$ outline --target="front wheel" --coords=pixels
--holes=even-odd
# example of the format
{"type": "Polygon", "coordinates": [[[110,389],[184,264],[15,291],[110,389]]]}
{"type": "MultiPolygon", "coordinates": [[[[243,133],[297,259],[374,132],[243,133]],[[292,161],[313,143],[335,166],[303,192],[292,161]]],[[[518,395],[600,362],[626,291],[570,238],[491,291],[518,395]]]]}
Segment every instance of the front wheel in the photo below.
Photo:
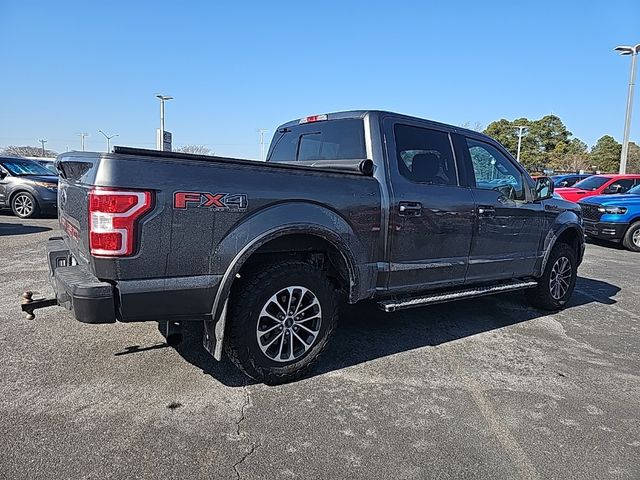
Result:
{"type": "Polygon", "coordinates": [[[623,245],[626,249],[637,252],[640,252],[640,221],[637,221],[630,226],[627,230],[624,236],[623,241],[623,245]]]}
{"type": "Polygon", "coordinates": [[[308,263],[297,261],[287,261],[265,267],[258,272],[246,273],[233,293],[225,338],[225,349],[232,362],[249,376],[266,384],[275,384],[293,380],[305,374],[325,347],[337,322],[339,301],[334,286],[324,273],[308,263]]]}
{"type": "Polygon", "coordinates": [[[27,192],[19,192],[12,197],[11,205],[13,213],[20,218],[29,218],[36,217],[39,213],[39,207],[33,195],[27,192]]]}
{"type": "Polygon", "coordinates": [[[535,307],[551,311],[563,309],[570,298],[574,290],[577,277],[577,260],[575,252],[569,245],[562,243],[554,247],[549,257],[543,274],[538,280],[538,285],[534,288],[526,291],[526,295],[529,302],[535,307]]]}

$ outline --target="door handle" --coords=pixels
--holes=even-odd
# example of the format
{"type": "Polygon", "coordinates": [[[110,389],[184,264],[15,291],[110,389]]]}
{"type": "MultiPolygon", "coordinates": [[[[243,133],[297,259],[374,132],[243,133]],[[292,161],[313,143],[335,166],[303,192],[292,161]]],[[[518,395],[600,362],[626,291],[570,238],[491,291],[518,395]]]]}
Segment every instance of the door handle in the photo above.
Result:
{"type": "Polygon", "coordinates": [[[400,215],[405,216],[420,216],[422,212],[422,206],[420,202],[399,202],[399,209],[400,215]]]}
{"type": "Polygon", "coordinates": [[[495,212],[495,207],[488,205],[479,205],[476,210],[479,217],[491,217],[495,216],[496,210],[495,212]]]}

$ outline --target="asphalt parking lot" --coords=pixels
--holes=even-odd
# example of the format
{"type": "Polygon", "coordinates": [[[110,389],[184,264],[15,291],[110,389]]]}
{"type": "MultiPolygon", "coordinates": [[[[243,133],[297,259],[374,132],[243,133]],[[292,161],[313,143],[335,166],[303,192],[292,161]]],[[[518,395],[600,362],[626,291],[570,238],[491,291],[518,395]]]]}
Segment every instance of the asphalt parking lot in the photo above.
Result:
{"type": "Polygon", "coordinates": [[[275,388],[249,382],[227,361],[218,364],[201,347],[201,326],[195,323],[187,329],[187,340],[176,349],[165,346],[156,324],[82,325],[61,307],[39,310],[35,321],[27,321],[19,310],[20,293],[28,288],[50,296],[43,244],[57,229],[56,219],[22,220],[0,213],[0,368],[0,478],[252,478],[256,479],[299,478],[401,479],[428,478],[627,478],[640,479],[640,255],[613,247],[589,244],[571,306],[562,312],[550,315],[527,307],[520,292],[384,315],[368,305],[347,308],[329,348],[311,378],[275,388]]]}

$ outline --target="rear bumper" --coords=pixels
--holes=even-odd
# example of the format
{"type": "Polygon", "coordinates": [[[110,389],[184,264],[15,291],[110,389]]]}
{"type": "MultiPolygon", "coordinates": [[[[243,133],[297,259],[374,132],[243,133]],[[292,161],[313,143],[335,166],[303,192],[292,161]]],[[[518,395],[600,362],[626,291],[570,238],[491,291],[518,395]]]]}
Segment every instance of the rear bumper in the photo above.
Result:
{"type": "Polygon", "coordinates": [[[77,265],[71,265],[71,256],[62,238],[56,237],[49,240],[47,247],[47,253],[52,284],[58,304],[72,311],[77,320],[86,323],[114,323],[116,319],[114,296],[114,288],[111,284],[98,280],[85,266],[77,265]]]}
{"type": "Polygon", "coordinates": [[[132,280],[121,280],[111,283],[100,280],[84,265],[71,265],[71,255],[62,238],[54,237],[49,240],[47,250],[51,280],[58,303],[73,312],[77,320],[87,323],[112,323],[117,320],[122,322],[207,320],[211,318],[212,306],[222,275],[210,275],[132,280]]]}
{"type": "Polygon", "coordinates": [[[599,222],[584,220],[583,222],[586,235],[590,237],[609,240],[621,240],[629,225],[628,223],[599,222]]]}

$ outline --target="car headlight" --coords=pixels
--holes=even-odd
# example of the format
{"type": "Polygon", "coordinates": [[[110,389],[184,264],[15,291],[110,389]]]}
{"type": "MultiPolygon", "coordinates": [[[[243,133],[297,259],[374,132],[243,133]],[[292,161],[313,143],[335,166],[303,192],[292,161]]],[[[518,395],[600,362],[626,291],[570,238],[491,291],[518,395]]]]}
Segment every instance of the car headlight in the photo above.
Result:
{"type": "Polygon", "coordinates": [[[41,182],[34,182],[35,185],[45,188],[51,191],[57,191],[58,185],[57,183],[41,182]]]}
{"type": "Polygon", "coordinates": [[[627,208],[623,207],[618,207],[615,206],[611,207],[599,207],[598,210],[600,213],[613,214],[624,214],[627,212],[627,208]]]}

